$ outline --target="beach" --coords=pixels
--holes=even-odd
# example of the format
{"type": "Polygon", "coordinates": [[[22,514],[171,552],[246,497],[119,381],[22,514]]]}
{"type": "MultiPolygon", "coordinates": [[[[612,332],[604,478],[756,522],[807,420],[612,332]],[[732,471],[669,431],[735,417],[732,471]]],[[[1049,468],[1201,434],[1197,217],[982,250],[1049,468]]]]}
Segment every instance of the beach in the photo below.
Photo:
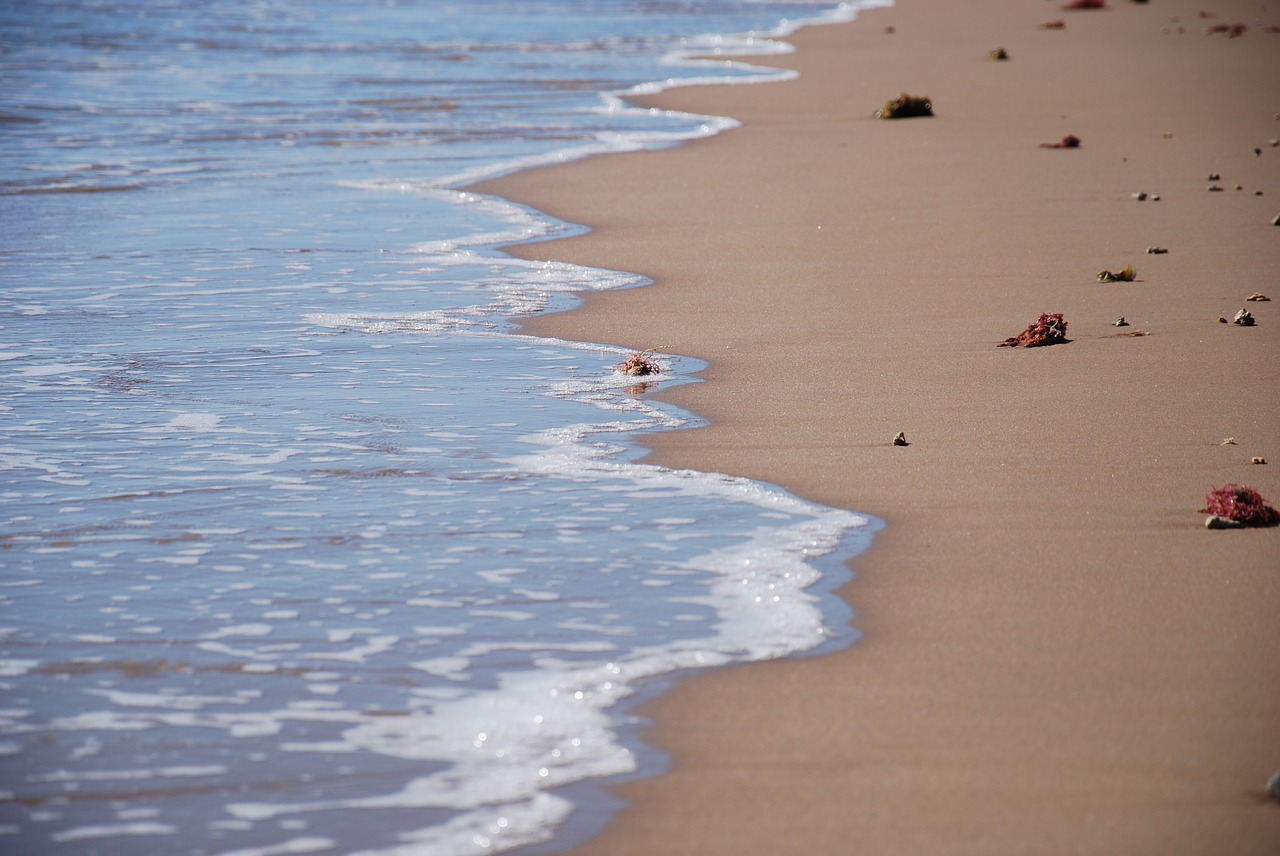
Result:
{"type": "Polygon", "coordinates": [[[582,853],[1272,854],[1280,850],[1280,807],[1264,798],[1267,778],[1280,767],[1280,667],[1274,636],[1280,605],[1280,528],[1208,531],[1201,511],[1209,488],[1241,483],[1280,503],[1280,171],[1280,32],[1280,10],[1254,2],[1215,3],[1208,19],[1193,2],[1120,3],[1078,12],[1048,2],[900,0],[848,24],[806,28],[790,39],[798,52],[755,61],[801,72],[794,82],[676,89],[635,100],[646,106],[736,117],[743,127],[675,149],[612,155],[517,174],[477,187],[592,229],[583,236],[510,248],[514,255],[644,273],[652,286],[590,295],[579,309],[529,321],[534,334],[666,350],[709,361],[702,380],[661,394],[709,420],[705,427],[644,437],[651,464],[735,474],[779,485],[805,499],[874,515],[887,522],[845,589],[861,639],[838,655],[740,666],[690,678],[641,710],[654,722],[645,739],[671,755],[670,771],[616,788],[630,805],[582,853]],[[1069,343],[1034,349],[996,347],[1047,312],[1065,315],[1069,343]],[[872,114],[900,91],[931,98],[934,117],[884,121],[872,114]],[[1098,273],[1133,264],[1134,282],[1099,282],[1098,273]],[[1246,23],[1239,37],[1206,28],[1246,23]],[[1257,325],[1228,323],[1243,308],[1257,325]],[[1073,134],[1079,148],[1046,148],[1073,134]]]}

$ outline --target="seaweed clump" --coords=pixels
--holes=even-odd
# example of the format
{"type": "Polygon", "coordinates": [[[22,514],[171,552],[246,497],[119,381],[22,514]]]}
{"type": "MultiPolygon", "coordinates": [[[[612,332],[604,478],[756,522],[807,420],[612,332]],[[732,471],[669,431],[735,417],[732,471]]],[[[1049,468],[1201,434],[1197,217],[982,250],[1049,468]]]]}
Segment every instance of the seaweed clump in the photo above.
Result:
{"type": "Polygon", "coordinates": [[[654,348],[632,354],[624,361],[616,366],[617,371],[628,376],[647,376],[662,373],[662,366],[654,355],[654,348]]]}
{"type": "Polygon", "coordinates": [[[1217,34],[1225,34],[1230,38],[1237,38],[1243,35],[1249,27],[1245,24],[1237,23],[1235,24],[1219,24],[1208,27],[1205,32],[1210,35],[1217,34]]]}
{"type": "Polygon", "coordinates": [[[876,118],[890,119],[933,116],[932,103],[928,97],[912,96],[904,92],[887,102],[883,108],[875,113],[876,118]]]}
{"type": "Polygon", "coordinates": [[[1073,0],[1062,7],[1067,10],[1085,10],[1102,9],[1106,7],[1106,0],[1073,0]]]}
{"type": "Polygon", "coordinates": [[[1104,283],[1121,282],[1133,282],[1136,278],[1136,270],[1131,263],[1123,269],[1117,272],[1113,272],[1109,270],[1103,270],[1097,276],[1097,280],[1104,283]]]}
{"type": "Polygon", "coordinates": [[[1211,528],[1217,528],[1221,526],[1264,527],[1280,525],[1280,512],[1266,503],[1258,491],[1250,487],[1228,483],[1225,487],[1211,489],[1206,496],[1206,507],[1199,511],[1212,515],[1205,524],[1211,528]]]}
{"type": "Polygon", "coordinates": [[[999,347],[1022,347],[1027,348],[1051,345],[1067,342],[1066,335],[1067,323],[1061,313],[1041,314],[1039,318],[1025,330],[1016,337],[1012,337],[999,344],[999,347]]]}
{"type": "Polygon", "coordinates": [[[1051,143],[1041,143],[1040,148],[1057,149],[1072,149],[1079,148],[1082,140],[1074,135],[1068,134],[1062,138],[1059,142],[1051,143]]]}

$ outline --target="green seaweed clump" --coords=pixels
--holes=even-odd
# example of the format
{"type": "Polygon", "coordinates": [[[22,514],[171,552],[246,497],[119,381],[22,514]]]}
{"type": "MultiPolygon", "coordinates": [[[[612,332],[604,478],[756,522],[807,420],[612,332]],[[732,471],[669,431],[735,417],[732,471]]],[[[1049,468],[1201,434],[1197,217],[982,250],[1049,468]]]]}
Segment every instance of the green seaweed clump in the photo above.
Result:
{"type": "Polygon", "coordinates": [[[1123,270],[1117,272],[1113,272],[1109,270],[1103,270],[1097,276],[1097,280],[1104,283],[1119,282],[1131,282],[1135,281],[1136,275],[1136,270],[1132,264],[1128,264],[1123,270]]]}
{"type": "Polygon", "coordinates": [[[887,102],[885,107],[875,113],[876,118],[890,119],[929,116],[933,116],[932,104],[930,98],[924,97],[912,96],[904,92],[887,102]]]}

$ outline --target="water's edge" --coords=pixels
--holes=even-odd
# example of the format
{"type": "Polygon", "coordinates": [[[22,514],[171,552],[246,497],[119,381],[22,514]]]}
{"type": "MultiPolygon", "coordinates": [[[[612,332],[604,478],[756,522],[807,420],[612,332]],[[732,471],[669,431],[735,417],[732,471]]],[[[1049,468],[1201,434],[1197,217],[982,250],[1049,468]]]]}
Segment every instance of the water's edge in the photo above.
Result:
{"type": "MultiPolygon", "coordinates": [[[[669,693],[678,683],[719,668],[741,667],[751,661],[735,661],[718,666],[684,668],[646,679],[632,696],[612,707],[610,719],[626,725],[621,742],[636,756],[637,768],[629,773],[573,783],[559,790],[575,807],[551,840],[510,850],[516,856],[551,856],[582,846],[603,832],[615,815],[628,806],[613,790],[616,785],[666,774],[671,763],[667,753],[645,742],[644,735],[653,723],[640,712],[649,703],[669,693]]],[[[836,653],[852,646],[861,635],[853,626],[854,606],[837,593],[853,578],[853,562],[871,547],[875,534],[886,526],[883,520],[849,509],[861,522],[849,528],[830,552],[810,559],[808,563],[821,571],[818,582],[806,589],[817,596],[826,626],[839,629],[816,647],[786,653],[775,659],[804,659],[836,653]]],[[[714,78],[648,83],[605,95],[615,109],[642,109],[629,100],[632,96],[656,95],[672,87],[695,85],[737,85],[797,79],[798,73],[785,69],[761,69],[774,74],[748,79],[714,78]]],[[[544,232],[493,245],[495,249],[548,243],[592,231],[590,224],[558,221],[532,205],[516,203],[485,191],[481,195],[499,205],[513,205],[530,217],[553,225],[544,232]]],[[[730,116],[708,115],[698,116],[706,133],[616,149],[583,152],[580,159],[598,155],[676,147],[739,128],[742,123],[730,116]]],[[[892,5],[892,0],[867,0],[856,5],[843,4],[830,16],[808,20],[769,36],[783,39],[804,27],[852,22],[858,10],[892,5]]],[[[681,365],[695,364],[681,373],[665,374],[646,393],[688,383],[701,383],[706,364],[691,356],[672,355],[681,365]]],[[[682,425],[644,428],[624,436],[624,442],[635,453],[645,452],[638,438],[648,433],[686,430],[708,424],[696,411],[679,410],[682,425]]],[[[578,292],[562,294],[531,315],[537,316],[572,312],[584,303],[578,292]]],[[[530,163],[465,182],[458,190],[469,192],[492,179],[524,171],[565,164],[564,159],[549,163],[530,163]]],[[[647,287],[653,282],[640,271],[607,271],[623,281],[610,289],[647,287]]],[[[745,58],[791,52],[791,45],[770,42],[769,48],[754,54],[739,45],[738,55],[745,58]]],[[[791,495],[786,486],[756,482],[766,489],[791,495]]],[[[703,55],[694,51],[680,61],[697,63],[703,55]]],[[[618,347],[601,343],[581,342],[587,346],[618,347]]],[[[508,318],[518,325],[525,315],[508,318]]],[[[554,251],[546,256],[554,261],[554,251]]]]}

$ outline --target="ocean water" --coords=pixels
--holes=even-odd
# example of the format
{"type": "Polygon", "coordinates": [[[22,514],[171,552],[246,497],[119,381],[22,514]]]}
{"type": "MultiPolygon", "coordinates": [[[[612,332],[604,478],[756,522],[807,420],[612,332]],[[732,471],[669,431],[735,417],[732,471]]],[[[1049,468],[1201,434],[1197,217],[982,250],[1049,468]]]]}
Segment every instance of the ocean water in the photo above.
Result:
{"type": "Polygon", "coordinates": [[[832,593],[877,524],[866,517],[801,501],[774,487],[723,475],[662,469],[640,462],[635,436],[692,424],[694,417],[652,400],[655,388],[692,381],[701,363],[664,353],[662,374],[641,380],[619,374],[620,348],[527,337],[515,329],[521,316],[568,308],[582,291],[644,285],[642,275],[510,259],[502,245],[575,232],[579,227],[465,188],[478,179],[603,152],[671,145],[733,127],[730,119],[629,108],[624,95],[692,82],[748,83],[787,75],[749,66],[749,55],[788,50],[782,38],[802,23],[850,19],[858,5],[791,0],[539,0],[37,0],[0,6],[0,851],[9,854],[457,854],[560,851],[596,832],[617,807],[608,783],[662,770],[633,707],[683,673],[738,662],[834,650],[855,638],[848,609],[832,593]]]}

